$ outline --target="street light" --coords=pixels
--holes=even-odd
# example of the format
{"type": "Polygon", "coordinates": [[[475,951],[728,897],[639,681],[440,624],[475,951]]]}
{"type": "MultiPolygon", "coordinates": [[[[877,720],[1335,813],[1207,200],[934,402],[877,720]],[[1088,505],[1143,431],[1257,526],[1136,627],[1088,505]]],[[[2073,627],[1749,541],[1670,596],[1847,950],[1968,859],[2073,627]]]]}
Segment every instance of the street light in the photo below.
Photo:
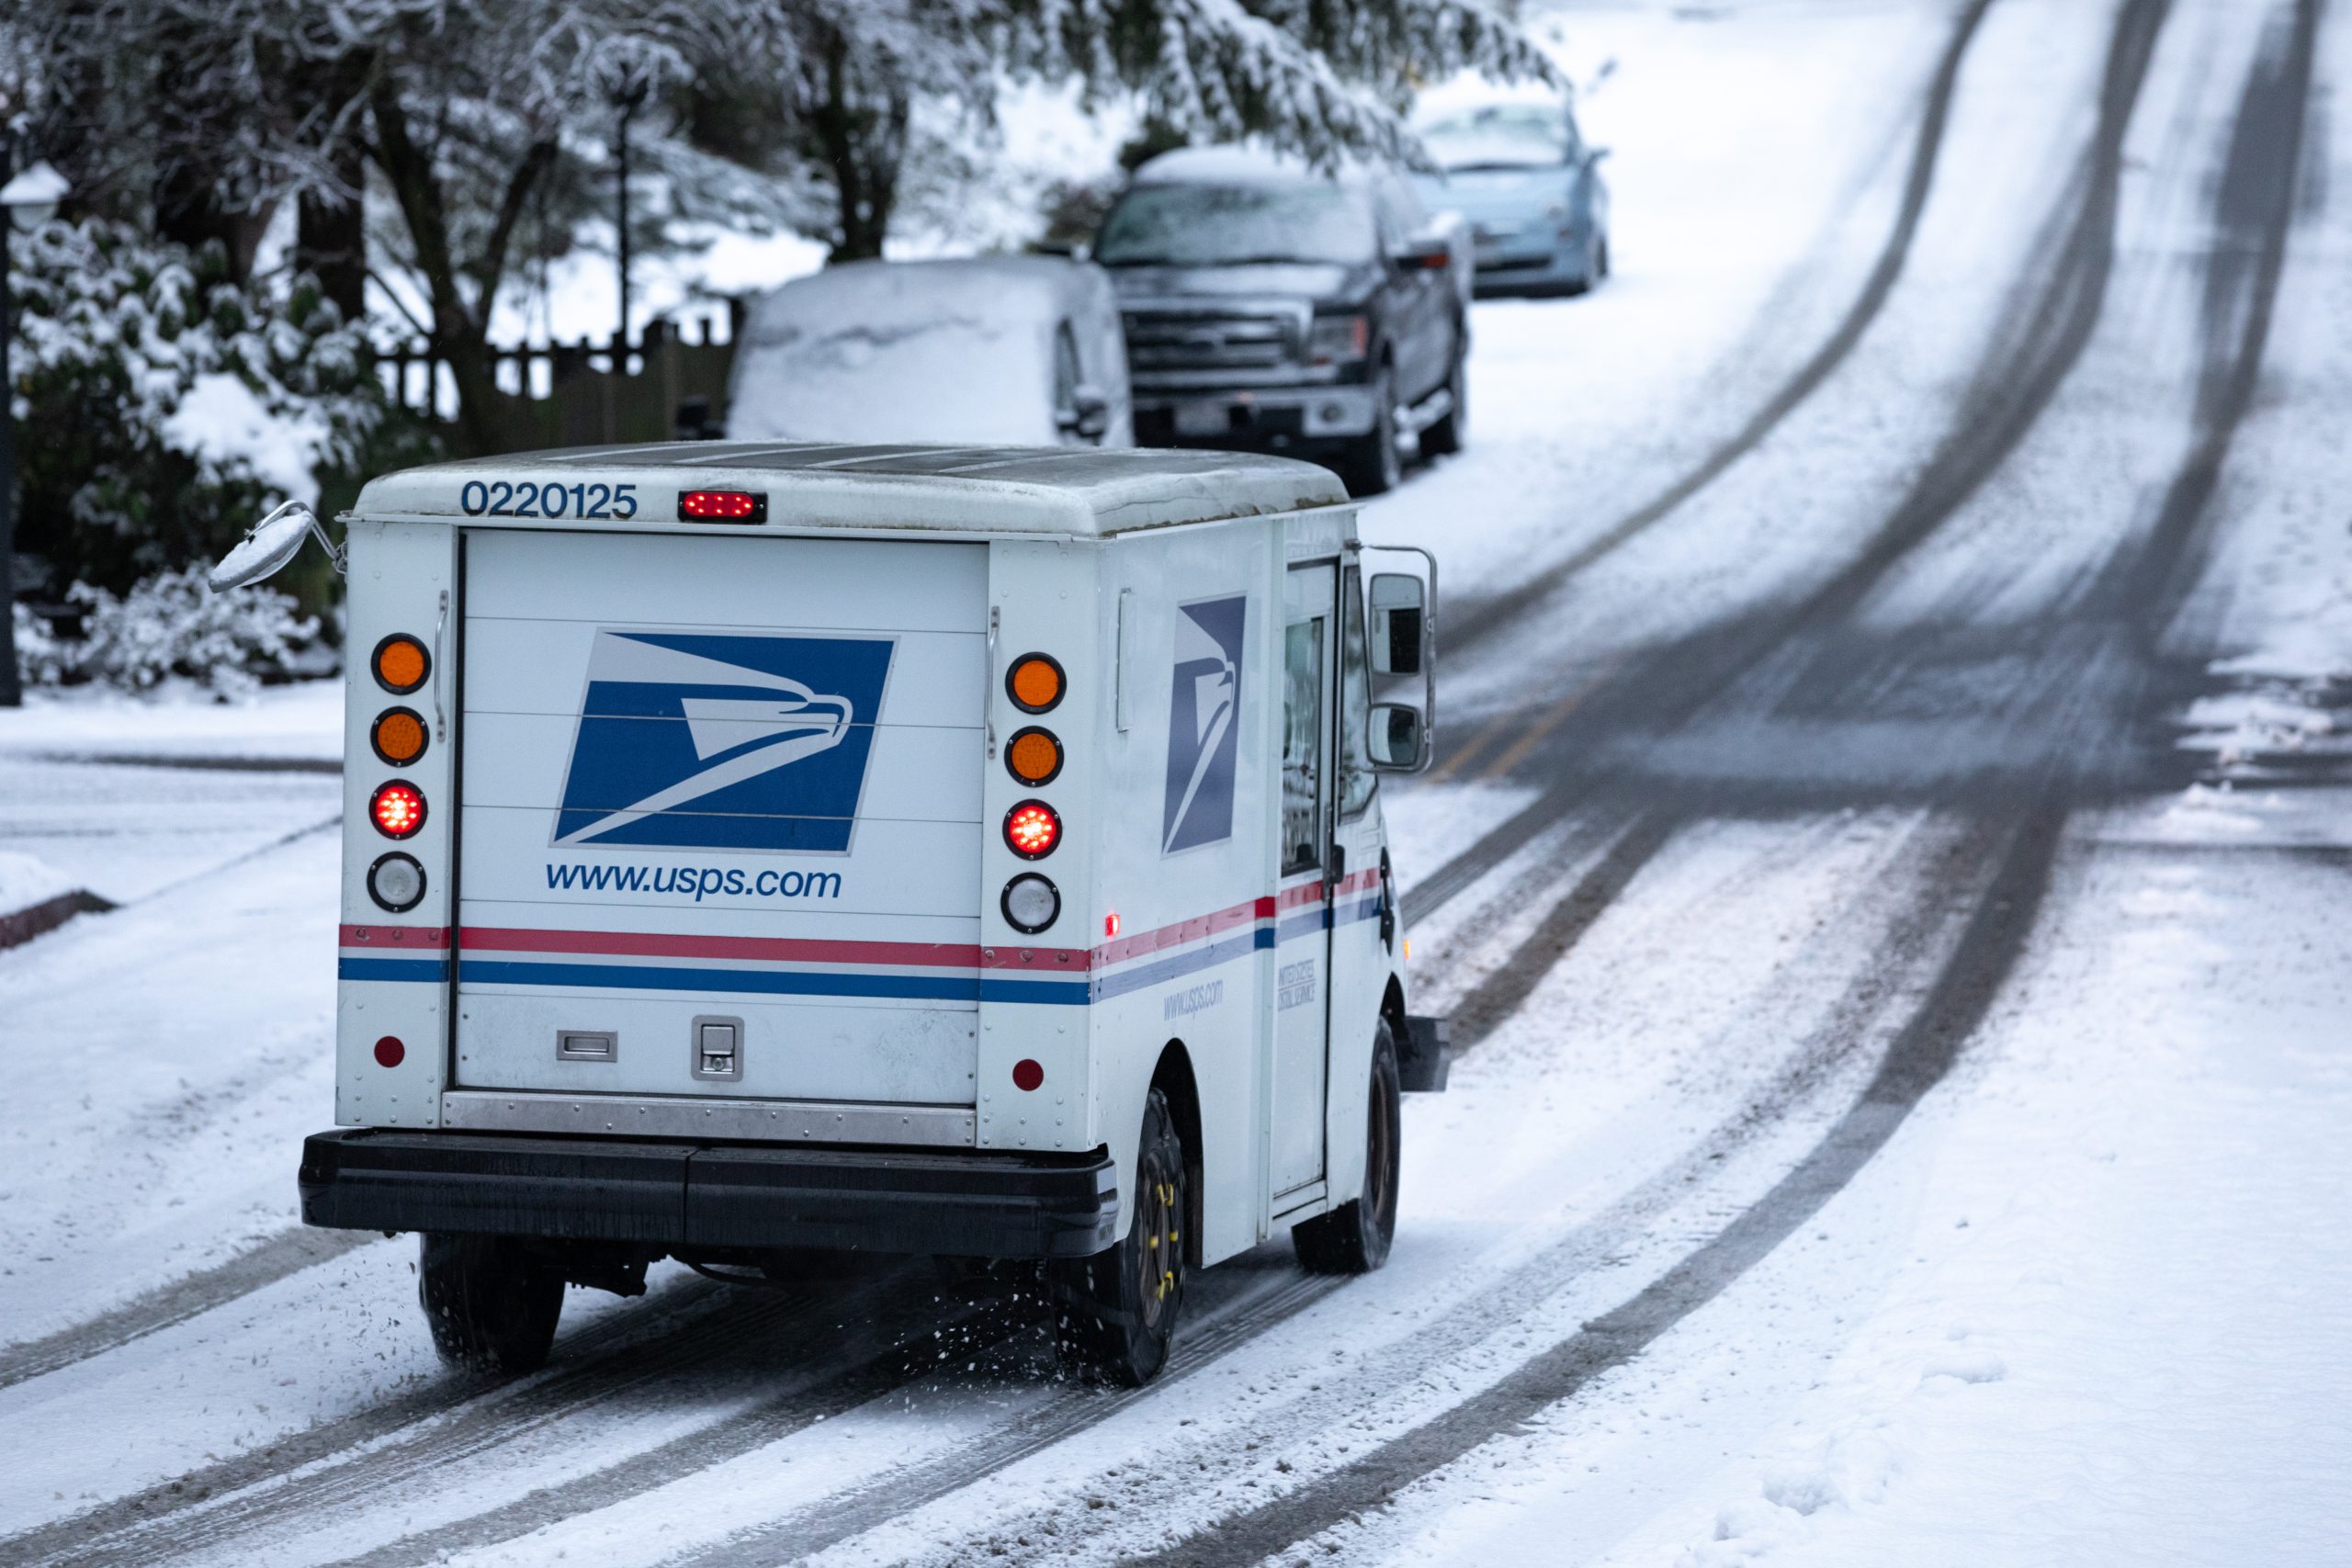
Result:
{"type": "MultiPolygon", "coordinates": [[[[14,530],[17,476],[14,457],[13,378],[7,374],[13,305],[8,286],[7,246],[0,241],[0,707],[21,706],[22,692],[14,637],[14,530]]],[[[0,211],[5,211],[6,238],[36,229],[54,216],[68,183],[50,164],[40,161],[18,174],[15,167],[16,130],[6,116],[11,107],[0,94],[0,211]]]]}

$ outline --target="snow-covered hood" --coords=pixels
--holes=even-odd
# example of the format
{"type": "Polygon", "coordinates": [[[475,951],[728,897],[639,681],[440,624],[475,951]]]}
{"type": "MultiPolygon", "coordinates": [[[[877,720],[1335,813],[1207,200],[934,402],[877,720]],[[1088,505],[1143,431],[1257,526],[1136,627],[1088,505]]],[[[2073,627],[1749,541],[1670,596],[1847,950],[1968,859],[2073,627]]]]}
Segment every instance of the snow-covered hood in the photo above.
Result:
{"type": "Polygon", "coordinates": [[[1122,307],[1147,307],[1160,299],[1227,297],[1302,298],[1322,302],[1352,302],[1376,288],[1377,273],[1369,262],[1357,265],[1299,262],[1216,266],[1129,265],[1109,268],[1122,307]]]}

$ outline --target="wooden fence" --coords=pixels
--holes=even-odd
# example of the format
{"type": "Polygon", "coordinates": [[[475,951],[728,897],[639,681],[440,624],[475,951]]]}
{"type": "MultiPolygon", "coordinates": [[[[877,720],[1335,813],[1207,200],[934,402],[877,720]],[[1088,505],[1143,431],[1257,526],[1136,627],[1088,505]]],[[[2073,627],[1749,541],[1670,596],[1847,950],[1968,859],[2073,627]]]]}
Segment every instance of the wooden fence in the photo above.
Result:
{"type": "MultiPolygon", "coordinates": [[[[515,452],[599,444],[655,442],[701,433],[679,428],[679,409],[698,400],[709,421],[723,424],[729,371],[744,311],[742,300],[729,300],[725,310],[690,318],[681,324],[662,318],[649,322],[634,346],[613,340],[496,350],[492,372],[500,391],[496,421],[502,451],[515,452]]],[[[378,368],[388,391],[401,405],[441,424],[454,410],[454,389],[445,358],[421,342],[378,356],[378,368]]]]}

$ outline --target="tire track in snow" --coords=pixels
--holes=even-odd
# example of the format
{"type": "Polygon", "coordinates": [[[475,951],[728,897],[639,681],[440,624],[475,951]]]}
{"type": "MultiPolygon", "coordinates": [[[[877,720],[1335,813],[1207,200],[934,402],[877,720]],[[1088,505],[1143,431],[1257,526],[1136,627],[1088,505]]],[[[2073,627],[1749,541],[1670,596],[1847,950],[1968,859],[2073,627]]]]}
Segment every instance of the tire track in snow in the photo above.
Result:
{"type": "MultiPolygon", "coordinates": [[[[1282,1436],[1327,1431],[1356,1410],[1402,1393],[1498,1329],[1526,1315],[1591,1270],[1616,1265],[1661,1218],[1719,1179],[1730,1155],[1814,1098],[1883,1032],[1873,1026],[1911,994],[1925,996],[1939,955],[1973,901],[1952,909],[1951,886],[1978,879],[1997,836],[1974,829],[1938,840],[1933,830],[1905,847],[1898,863],[1858,894],[1855,915],[1886,932],[1870,965],[1845,984],[1822,1018],[1771,1074],[1708,1133],[1596,1215],[1415,1331],[1409,1339],[1365,1359],[1316,1407],[1282,1416],[1288,1434],[1256,1430],[1259,1447],[1272,1452],[1282,1436]]],[[[1106,1398],[1075,1394],[1024,1424],[909,1474],[885,1477],[868,1495],[827,1499],[669,1562],[667,1568],[764,1565],[809,1555],[979,1483],[1011,1463],[1091,1429],[1152,1390],[1106,1398]]],[[[1056,1550],[1073,1549],[1160,1497],[1122,1498],[1117,1509],[1067,1517],[1050,1538],[1056,1550]]],[[[949,1540],[919,1562],[950,1563],[1010,1555],[990,1540],[949,1540]]],[[[1299,1278],[1313,1293],[1281,1314],[1285,1317],[1351,1281],[1299,1278]]],[[[1230,1339],[1207,1348],[1221,1355],[1274,1325],[1236,1324],[1230,1339]]],[[[1211,1363],[1188,1353],[1193,1340],[1180,1337],[1178,1354],[1185,1376],[1211,1363]]],[[[1177,1473],[1190,1454],[1166,1454],[1159,1472],[1177,1473]]],[[[1195,1484],[1210,1485],[1215,1476],[1192,1476],[1195,1484]]],[[[1234,1462],[1228,1445],[1216,1462],[1234,1462]]]]}
{"type": "Polygon", "coordinates": [[[328,1232],[300,1228],[274,1235],[219,1264],[145,1293],[82,1324],[0,1350],[0,1390],[36,1378],[170,1327],[380,1238],[371,1233],[328,1232]]]}
{"type": "Polygon", "coordinates": [[[1221,1520],[1161,1551],[1122,1560],[1135,1568],[1245,1568],[1379,1506],[1401,1490],[1582,1390],[1597,1378],[1628,1362],[1680,1321],[1712,1301],[1822,1209],[1876,1155],[1928,1090],[1942,1080],[1987,1012],[2023,950],[2050,885],[2064,824],[2064,809],[2053,802],[2036,808],[2015,829],[1994,877],[1926,1000],[1893,1043],[1870,1085],[1824,1137],[1765,1196],[1639,1292],[1487,1388],[1359,1459],[1254,1510],[1221,1520]]]}
{"type": "Polygon", "coordinates": [[[1821,387],[1850,354],[1882,310],[1902,274],[1930,195],[1962,63],[1992,0],[1971,0],[1960,14],[1924,96],[1918,132],[1894,223],[1859,294],[1830,334],[1747,422],[1690,470],[1567,557],[1498,594],[1472,601],[1451,618],[1449,645],[1458,649],[1475,646],[1527,613],[1559,586],[1633,539],[1704,490],[1753,449],[1821,387]]]}
{"type": "MultiPolygon", "coordinates": [[[[1947,433],[1925,468],[1856,556],[1802,598],[1718,624],[1618,667],[1530,761],[1547,784],[1544,793],[1404,894],[1408,922],[1427,918],[1509,858],[1523,842],[1596,799],[1590,761],[1611,740],[1669,730],[1688,722],[1776,650],[1815,630],[1832,627],[1904,558],[1975,493],[2039,419],[2085,350],[2100,316],[2112,270],[2124,141],[2170,0],[2125,0],[2114,24],[2091,143],[2053,220],[2064,240],[2046,264],[2036,256],[2012,288],[2005,319],[2022,324],[1987,348],[1947,433]]],[[[1640,780],[1639,789],[1655,796],[1657,781],[1640,780]]]]}

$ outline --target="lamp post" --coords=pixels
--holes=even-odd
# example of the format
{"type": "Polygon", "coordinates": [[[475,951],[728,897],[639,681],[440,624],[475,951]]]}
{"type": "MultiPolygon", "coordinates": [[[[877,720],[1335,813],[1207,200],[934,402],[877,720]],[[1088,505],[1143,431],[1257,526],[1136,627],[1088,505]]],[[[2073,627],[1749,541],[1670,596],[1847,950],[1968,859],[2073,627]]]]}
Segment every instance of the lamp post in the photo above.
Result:
{"type": "Polygon", "coordinates": [[[38,163],[19,175],[15,168],[16,133],[7,118],[8,103],[0,96],[0,709],[21,706],[22,691],[14,637],[14,532],[17,479],[14,450],[13,378],[8,372],[13,305],[8,280],[8,243],[20,224],[29,231],[52,217],[66,183],[48,163],[38,163]]]}
{"type": "Polygon", "coordinates": [[[629,131],[632,119],[647,99],[650,84],[643,76],[632,74],[616,82],[610,96],[617,113],[617,185],[618,231],[617,254],[619,307],[616,347],[613,369],[616,375],[627,375],[629,320],[631,254],[629,211],[629,131]]]}

